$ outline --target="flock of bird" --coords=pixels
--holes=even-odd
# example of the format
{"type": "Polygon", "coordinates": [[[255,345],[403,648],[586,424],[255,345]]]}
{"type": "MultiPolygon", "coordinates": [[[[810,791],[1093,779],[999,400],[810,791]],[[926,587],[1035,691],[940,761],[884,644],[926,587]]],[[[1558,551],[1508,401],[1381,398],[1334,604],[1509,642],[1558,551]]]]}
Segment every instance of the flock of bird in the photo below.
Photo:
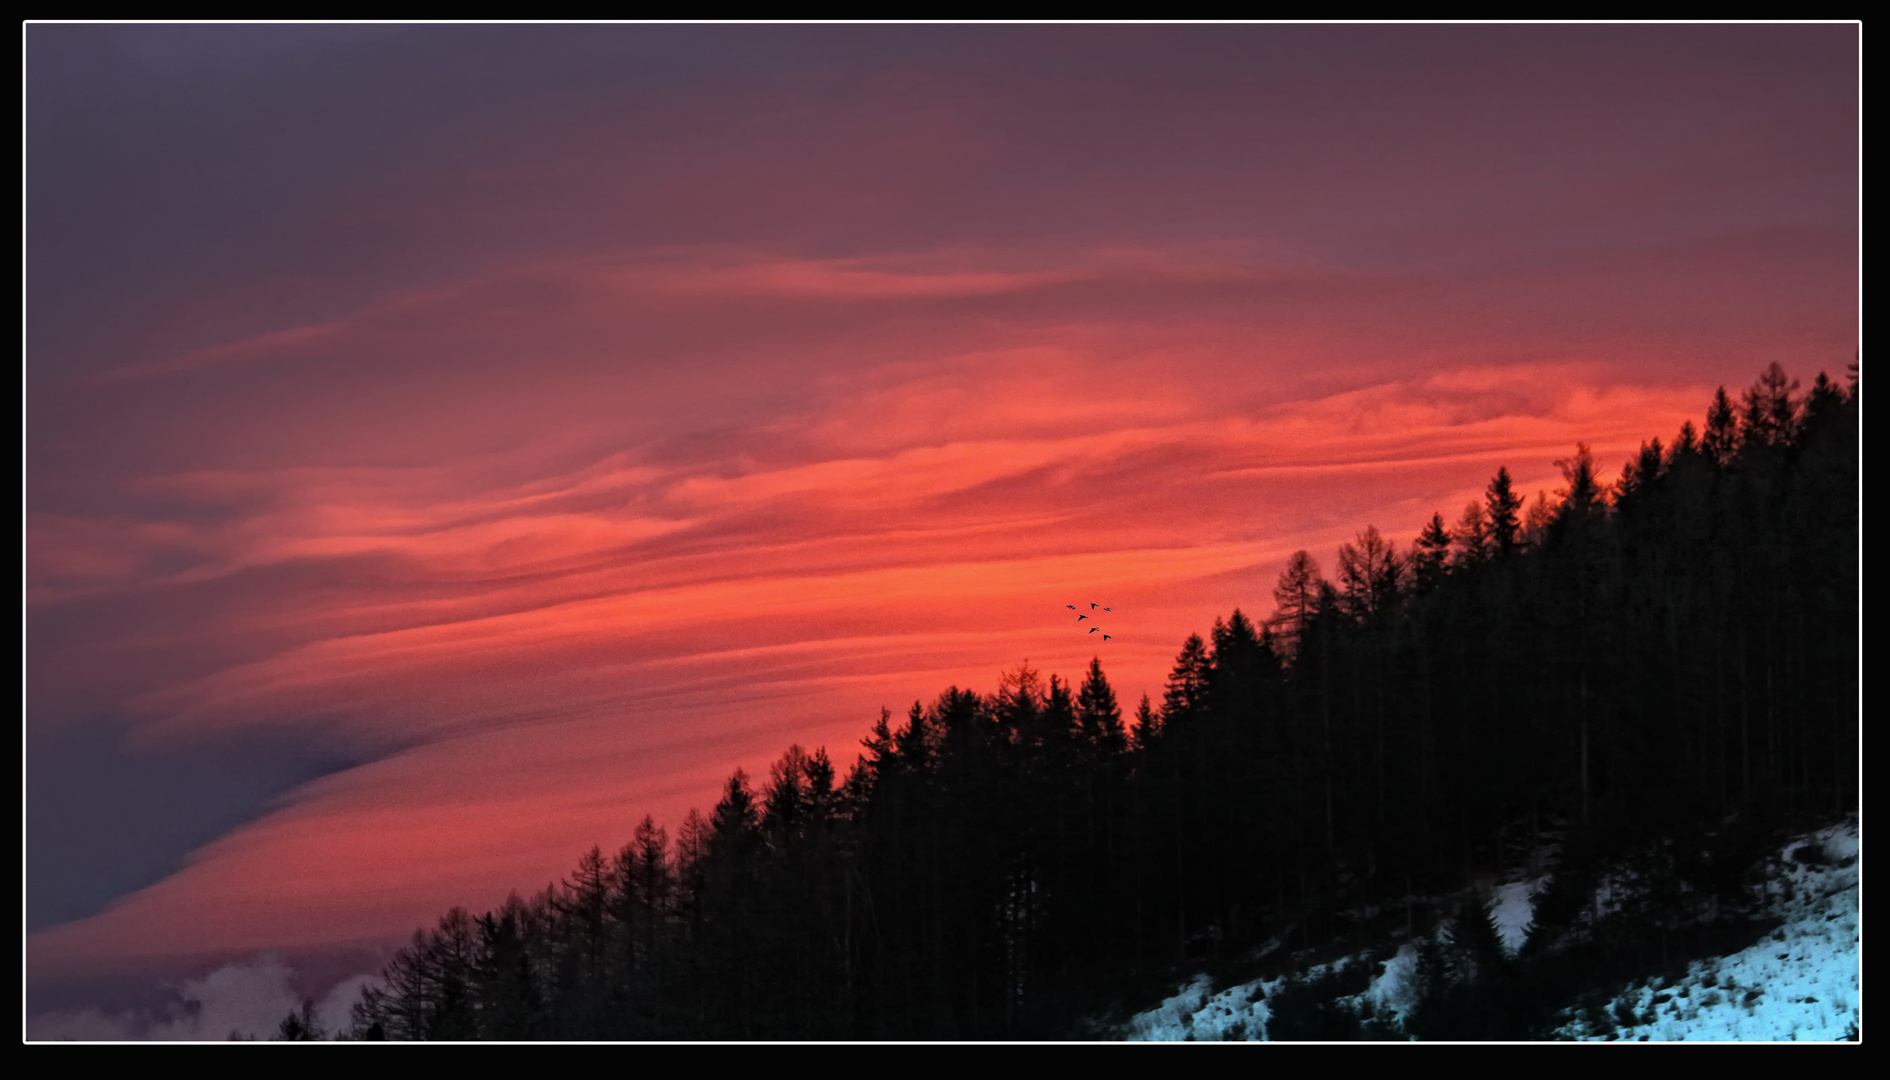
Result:
{"type": "MultiPolygon", "coordinates": [[[[1088,634],[1102,633],[1102,640],[1107,641],[1113,636],[1103,631],[1099,625],[1093,625],[1088,630],[1088,634]]],[[[1091,612],[1099,611],[1106,612],[1112,612],[1110,607],[1102,606],[1092,602],[1088,605],[1091,612]]],[[[1090,614],[1080,612],[1077,616],[1077,623],[1091,620],[1090,614]]],[[[1079,611],[1077,605],[1071,604],[1066,604],[1066,608],[1073,611],[1079,611]]]]}

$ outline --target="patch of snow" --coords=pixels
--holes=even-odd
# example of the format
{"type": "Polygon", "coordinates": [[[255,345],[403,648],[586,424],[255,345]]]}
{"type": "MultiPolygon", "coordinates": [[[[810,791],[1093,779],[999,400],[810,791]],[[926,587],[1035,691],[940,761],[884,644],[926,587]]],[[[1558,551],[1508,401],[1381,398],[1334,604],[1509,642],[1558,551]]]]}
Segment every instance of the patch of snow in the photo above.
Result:
{"type": "Polygon", "coordinates": [[[1791,841],[1773,858],[1763,890],[1768,913],[1784,922],[1757,944],[1729,956],[1692,962],[1685,975],[1668,986],[1659,978],[1626,988],[1606,1006],[1611,1022],[1607,1029],[1595,1029],[1577,1019],[1556,1032],[1561,1038],[1636,1041],[1829,1041],[1842,1039],[1860,1016],[1860,953],[1856,822],[1852,820],[1791,841]],[[1792,858],[1800,847],[1816,847],[1825,857],[1826,865],[1806,865],[1792,858]],[[1617,1028],[1611,1025],[1616,1012],[1631,1012],[1640,1022],[1617,1028]]]}
{"type": "Polygon", "coordinates": [[[1213,993],[1211,979],[1203,973],[1154,1009],[1137,1015],[1126,1026],[1124,1034],[1127,1041],[1255,1041],[1263,1038],[1269,1010],[1265,1001],[1255,999],[1276,988],[1281,980],[1248,982],[1213,993]]]}
{"type": "MultiPolygon", "coordinates": [[[[1561,1039],[1644,1041],[1823,1041],[1841,1039],[1860,1019],[1860,957],[1857,853],[1859,827],[1854,819],[1789,841],[1769,861],[1761,896],[1767,913],[1783,922],[1767,939],[1731,956],[1692,962],[1684,976],[1670,983],[1659,976],[1626,988],[1606,1005],[1607,1021],[1599,1027],[1574,1018],[1553,1033],[1561,1039]],[[1623,1014],[1631,1014],[1634,1022],[1617,1028],[1623,1014]],[[1817,854],[1798,855],[1806,847],[1817,854]]],[[[1134,1016],[1122,1031],[1134,1041],[1210,1041],[1266,1039],[1270,1000],[1286,979],[1255,980],[1216,992],[1209,977],[1201,974],[1153,1009],[1134,1016]]],[[[1363,993],[1335,999],[1396,1025],[1416,1006],[1418,945],[1409,941],[1381,965],[1363,993]]],[[[1547,875],[1500,885],[1486,898],[1506,951],[1514,955],[1529,934],[1535,899],[1550,881],[1547,875]]],[[[1602,878],[1588,915],[1613,911],[1633,900],[1638,875],[1625,871],[1602,878]]],[[[1364,960],[1350,955],[1297,974],[1307,982],[1364,960]]]]}
{"type": "Polygon", "coordinates": [[[1153,1009],[1137,1014],[1128,1022],[1126,1033],[1129,1041],[1187,1041],[1192,1039],[1193,1015],[1202,1008],[1211,990],[1212,984],[1208,976],[1203,973],[1178,989],[1176,994],[1166,999],[1153,1009]]]}
{"type": "Polygon", "coordinates": [[[1401,1024],[1406,1016],[1417,1004],[1418,990],[1415,978],[1418,960],[1418,949],[1415,943],[1406,942],[1392,958],[1383,962],[1382,968],[1365,992],[1358,996],[1360,1003],[1370,1003],[1375,1014],[1401,1024]]]}
{"type": "MultiPolygon", "coordinates": [[[[1269,1002],[1283,987],[1288,977],[1250,981],[1214,993],[1209,976],[1200,975],[1152,1010],[1134,1016],[1123,1029],[1127,1041],[1263,1041],[1268,1038],[1269,1002]]],[[[1369,1002],[1377,1015],[1401,1022],[1405,1014],[1416,1004],[1414,978],[1417,962],[1417,947],[1409,943],[1384,964],[1361,994],[1337,997],[1335,1001],[1355,1008],[1369,1002]]],[[[1299,972],[1300,979],[1309,982],[1363,961],[1355,956],[1349,956],[1299,972]]]]}
{"type": "Polygon", "coordinates": [[[1496,887],[1486,905],[1492,913],[1502,947],[1509,956],[1516,956],[1530,933],[1533,922],[1534,897],[1547,886],[1548,877],[1538,877],[1496,887]]]}

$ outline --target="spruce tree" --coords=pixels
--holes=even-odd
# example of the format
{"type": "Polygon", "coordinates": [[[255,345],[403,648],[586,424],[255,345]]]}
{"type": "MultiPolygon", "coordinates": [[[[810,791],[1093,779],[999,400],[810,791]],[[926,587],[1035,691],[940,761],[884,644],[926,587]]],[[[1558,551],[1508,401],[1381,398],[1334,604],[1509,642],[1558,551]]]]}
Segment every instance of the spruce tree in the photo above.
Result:
{"type": "Polygon", "coordinates": [[[1662,445],[1658,437],[1642,443],[1639,453],[1625,462],[1619,478],[1614,485],[1614,503],[1617,508],[1629,507],[1642,498],[1659,482],[1664,468],[1665,457],[1662,445]]]}
{"type": "Polygon", "coordinates": [[[1416,586],[1420,592],[1427,592],[1437,584],[1445,569],[1452,540],[1440,512],[1434,512],[1417,539],[1412,560],[1412,567],[1416,586]]]}
{"type": "Polygon", "coordinates": [[[1586,443],[1578,443],[1576,453],[1569,458],[1559,459],[1554,463],[1562,475],[1566,486],[1556,492],[1559,499],[1558,516],[1564,521],[1572,517],[1591,517],[1601,504],[1605,491],[1597,476],[1594,456],[1586,443]]]}
{"type": "Polygon", "coordinates": [[[1144,693],[1137,708],[1131,733],[1134,749],[1139,752],[1146,753],[1158,742],[1161,734],[1161,722],[1151,707],[1149,697],[1144,693]]]}
{"type": "Polygon", "coordinates": [[[1485,500],[1490,538],[1498,555],[1507,555],[1516,549],[1521,524],[1517,514],[1524,500],[1514,492],[1512,481],[1506,467],[1500,467],[1487,489],[1485,500]]]}
{"type": "Polygon", "coordinates": [[[1701,437],[1701,449],[1710,461],[1723,467],[1730,464],[1738,447],[1739,441],[1736,413],[1732,402],[1721,385],[1717,391],[1707,413],[1704,431],[1701,437]]]}
{"type": "Polygon", "coordinates": [[[1770,448],[1786,446],[1796,438],[1800,411],[1791,394],[1800,386],[1797,380],[1789,378],[1779,363],[1773,362],[1743,394],[1738,437],[1743,448],[1770,448]]]}
{"type": "Polygon", "coordinates": [[[1185,641],[1166,682],[1161,713],[1163,731],[1174,731],[1187,726],[1200,716],[1205,705],[1211,670],[1211,663],[1204,640],[1197,634],[1191,634],[1185,641]]]}
{"type": "Polygon", "coordinates": [[[1120,710],[1113,689],[1104,675],[1098,657],[1093,657],[1077,697],[1077,719],[1083,738],[1096,754],[1106,759],[1127,751],[1127,741],[1120,710]]]}
{"type": "Polygon", "coordinates": [[[738,767],[725,782],[723,795],[714,808],[710,821],[710,832],[713,850],[739,851],[746,850],[758,838],[760,819],[746,771],[738,767]]]}
{"type": "Polygon", "coordinates": [[[329,1036],[314,1013],[314,1003],[312,999],[305,999],[300,1011],[292,1011],[284,1017],[270,1041],[325,1041],[329,1036]]]}
{"type": "Polygon", "coordinates": [[[763,795],[761,826],[771,844],[779,848],[788,847],[799,837],[804,827],[809,802],[806,782],[807,756],[798,744],[793,744],[770,768],[770,782],[763,795]]]}
{"type": "Polygon", "coordinates": [[[1474,501],[1466,504],[1452,533],[1452,540],[1457,550],[1455,566],[1474,566],[1484,561],[1488,557],[1490,549],[1489,521],[1487,512],[1482,503],[1474,501]]]}

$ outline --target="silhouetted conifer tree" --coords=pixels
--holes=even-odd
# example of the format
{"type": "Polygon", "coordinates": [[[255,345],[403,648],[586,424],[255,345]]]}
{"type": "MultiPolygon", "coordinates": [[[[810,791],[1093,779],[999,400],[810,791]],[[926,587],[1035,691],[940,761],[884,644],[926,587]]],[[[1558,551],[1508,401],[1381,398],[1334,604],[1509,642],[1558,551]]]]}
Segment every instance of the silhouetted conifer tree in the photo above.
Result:
{"type": "Polygon", "coordinates": [[[1456,547],[1455,564],[1459,566],[1474,566],[1485,560],[1490,553],[1489,522],[1487,512],[1479,501],[1466,504],[1452,533],[1452,540],[1456,547]]]}
{"type": "Polygon", "coordinates": [[[1186,726],[1200,715],[1205,705],[1211,667],[1205,643],[1198,634],[1192,634],[1184,643],[1166,682],[1161,713],[1162,729],[1171,732],[1179,726],[1186,726]]]}
{"type": "Polygon", "coordinates": [[[1701,449],[1709,460],[1721,466],[1730,464],[1739,444],[1736,413],[1732,402],[1722,386],[1716,391],[1716,395],[1709,408],[1701,441],[1701,449]]]}
{"type": "Polygon", "coordinates": [[[1322,581],[1318,564],[1306,551],[1296,551],[1289,559],[1274,588],[1276,610],[1270,625],[1286,653],[1297,656],[1303,628],[1315,610],[1322,581]]]}
{"type": "Polygon", "coordinates": [[[1798,424],[1798,407],[1792,396],[1799,386],[1798,380],[1789,379],[1779,363],[1773,362],[1744,393],[1739,425],[1739,438],[1742,447],[1765,448],[1779,447],[1796,439],[1798,424]]]}
{"type": "Polygon", "coordinates": [[[1139,702],[1131,732],[1134,748],[1139,752],[1145,752],[1151,749],[1159,739],[1162,724],[1151,707],[1146,693],[1139,702]]]}
{"type": "Polygon", "coordinates": [[[1356,543],[1343,543],[1338,551],[1339,581],[1346,610],[1355,618],[1367,619],[1389,608],[1396,601],[1404,577],[1406,562],[1397,552],[1394,544],[1383,538],[1375,526],[1369,526],[1356,536],[1356,543]]]}
{"type": "Polygon", "coordinates": [[[1077,719],[1083,738],[1104,760],[1126,752],[1128,745],[1121,714],[1113,689],[1105,677],[1098,658],[1092,658],[1086,677],[1077,695],[1077,719]]]}
{"type": "Polygon", "coordinates": [[[1665,468],[1665,454],[1660,440],[1656,438],[1643,443],[1638,454],[1625,463],[1619,478],[1614,485],[1614,503],[1617,508],[1630,507],[1635,501],[1644,497],[1658,484],[1665,468]]]}
{"type": "Polygon", "coordinates": [[[300,1011],[291,1011],[280,1023],[277,1032],[271,1037],[272,1041],[325,1041],[329,1036],[314,1013],[313,999],[305,999],[300,1011]]]}
{"type": "Polygon", "coordinates": [[[1521,524],[1517,513],[1522,505],[1522,497],[1514,492],[1511,479],[1506,467],[1500,467],[1486,493],[1485,502],[1490,539],[1497,554],[1506,556],[1515,549],[1521,524]]]}
{"type": "Polygon", "coordinates": [[[1434,512],[1417,539],[1411,565],[1416,588],[1422,592],[1429,592],[1441,578],[1448,564],[1448,558],[1452,540],[1450,533],[1440,513],[1434,512]]]}

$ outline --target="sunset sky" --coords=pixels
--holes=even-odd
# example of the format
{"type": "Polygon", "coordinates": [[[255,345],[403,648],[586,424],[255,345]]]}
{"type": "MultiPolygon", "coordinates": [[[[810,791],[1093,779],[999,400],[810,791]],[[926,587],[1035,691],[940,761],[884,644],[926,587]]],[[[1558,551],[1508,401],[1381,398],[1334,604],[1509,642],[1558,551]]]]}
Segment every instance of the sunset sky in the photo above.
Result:
{"type": "Polygon", "coordinates": [[[1613,476],[1627,455],[1777,360],[1798,378],[1841,373],[1858,348],[1858,26],[87,26],[34,24],[25,34],[25,943],[30,1011],[120,1008],[161,986],[268,953],[334,978],[376,967],[388,948],[456,903],[478,911],[566,874],[582,849],[620,847],[646,812],[673,830],[738,765],[758,775],[792,742],[851,761],[871,721],[956,684],[983,691],[1022,661],[1069,678],[1098,655],[1126,706],[1159,691],[1183,639],[1236,608],[1263,619],[1285,558],[1304,548],[1331,571],[1335,546],[1372,524],[1403,546],[1436,509],[1451,521],[1503,465],[1530,496],[1559,484],[1554,461],[1586,441],[1613,476]],[[1077,628],[1064,604],[1110,604],[1107,644],[1077,628]]]}

